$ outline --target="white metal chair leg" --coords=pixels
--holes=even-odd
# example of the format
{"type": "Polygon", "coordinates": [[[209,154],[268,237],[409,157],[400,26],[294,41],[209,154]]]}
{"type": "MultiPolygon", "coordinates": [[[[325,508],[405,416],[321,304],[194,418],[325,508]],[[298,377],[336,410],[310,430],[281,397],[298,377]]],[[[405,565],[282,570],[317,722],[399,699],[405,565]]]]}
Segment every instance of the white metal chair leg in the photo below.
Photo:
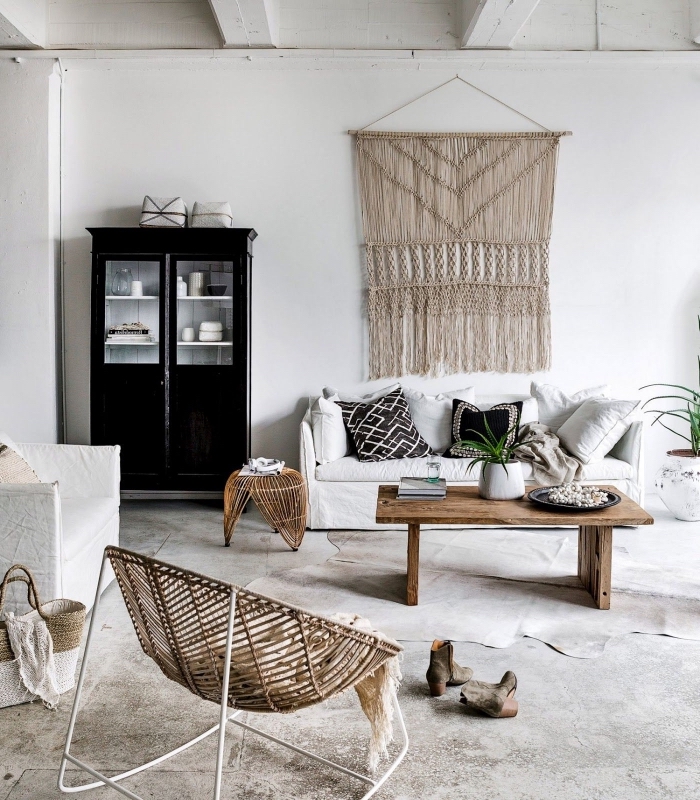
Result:
{"type": "Polygon", "coordinates": [[[236,591],[231,591],[225,655],[222,679],[222,688],[218,746],[214,793],[214,800],[220,800],[221,785],[226,727],[228,712],[228,694],[232,644],[235,614],[236,591]]]}
{"type": "Polygon", "coordinates": [[[375,780],[315,754],[311,752],[236,719],[229,720],[238,726],[300,754],[310,758],[322,764],[365,783],[370,784],[372,788],[363,796],[361,800],[367,800],[379,790],[399,765],[408,751],[409,741],[402,713],[397,698],[394,697],[394,706],[403,741],[402,749],[381,777],[375,780]]]}

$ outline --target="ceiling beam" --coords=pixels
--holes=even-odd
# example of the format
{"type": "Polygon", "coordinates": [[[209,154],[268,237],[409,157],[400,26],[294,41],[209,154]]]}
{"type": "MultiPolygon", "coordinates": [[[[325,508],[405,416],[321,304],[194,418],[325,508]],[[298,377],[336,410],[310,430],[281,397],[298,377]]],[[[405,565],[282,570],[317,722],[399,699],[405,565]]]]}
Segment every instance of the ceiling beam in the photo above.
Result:
{"type": "Polygon", "coordinates": [[[225,47],[273,48],[279,46],[279,0],[208,0],[215,18],[225,47]]]}
{"type": "Polygon", "coordinates": [[[0,0],[0,29],[4,47],[19,48],[46,48],[47,8],[47,0],[0,0]]]}
{"type": "Polygon", "coordinates": [[[538,4],[540,0],[462,0],[462,48],[510,48],[514,38],[530,16],[538,4]]]}

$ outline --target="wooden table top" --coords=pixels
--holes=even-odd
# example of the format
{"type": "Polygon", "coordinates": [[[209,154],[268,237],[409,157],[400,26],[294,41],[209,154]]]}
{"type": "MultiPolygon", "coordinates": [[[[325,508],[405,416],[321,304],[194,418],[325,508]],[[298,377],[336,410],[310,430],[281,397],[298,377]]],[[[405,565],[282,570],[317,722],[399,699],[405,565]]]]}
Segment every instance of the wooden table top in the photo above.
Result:
{"type": "MultiPolygon", "coordinates": [[[[619,495],[623,498],[618,505],[598,511],[555,511],[537,505],[525,497],[519,500],[497,501],[487,500],[478,496],[478,486],[448,486],[446,499],[440,500],[397,500],[398,486],[380,485],[378,494],[376,522],[386,524],[457,524],[519,526],[566,525],[572,526],[589,525],[595,526],[650,525],[655,521],[645,510],[613,486],[600,486],[619,495]]],[[[527,493],[538,487],[527,487],[527,493]]]]}

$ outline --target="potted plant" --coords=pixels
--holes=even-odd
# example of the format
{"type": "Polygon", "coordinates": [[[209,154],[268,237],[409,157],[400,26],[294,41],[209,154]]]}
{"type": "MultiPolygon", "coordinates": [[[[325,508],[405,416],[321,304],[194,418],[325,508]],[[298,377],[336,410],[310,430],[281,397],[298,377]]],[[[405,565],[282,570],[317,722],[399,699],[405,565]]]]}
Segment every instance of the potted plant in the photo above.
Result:
{"type": "Polygon", "coordinates": [[[470,469],[481,463],[478,487],[480,496],[492,500],[501,500],[518,499],[525,494],[525,486],[520,462],[514,459],[514,453],[524,443],[516,442],[507,444],[517,426],[514,426],[499,438],[494,434],[485,417],[484,419],[486,434],[471,429],[478,439],[462,440],[459,444],[481,453],[470,461],[470,469]]]}
{"type": "Polygon", "coordinates": [[[680,385],[668,384],[649,384],[642,389],[660,386],[669,389],[674,393],[659,395],[649,399],[642,406],[646,412],[656,415],[651,425],[658,424],[686,441],[691,446],[667,451],[668,458],[656,475],[655,485],[663,502],[676,518],[687,521],[700,521],[700,392],[680,385]],[[652,403],[671,400],[681,401],[682,407],[665,409],[645,407],[652,403]],[[671,426],[675,420],[680,420],[684,425],[686,433],[682,432],[671,426]]]}

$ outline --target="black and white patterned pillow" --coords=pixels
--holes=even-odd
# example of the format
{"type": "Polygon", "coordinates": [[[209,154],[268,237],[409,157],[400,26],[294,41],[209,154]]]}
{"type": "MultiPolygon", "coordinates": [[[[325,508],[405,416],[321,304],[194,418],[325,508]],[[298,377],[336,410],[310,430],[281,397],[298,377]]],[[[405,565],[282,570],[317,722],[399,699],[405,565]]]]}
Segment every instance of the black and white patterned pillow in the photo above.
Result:
{"type": "Polygon", "coordinates": [[[407,402],[400,388],[371,403],[335,401],[341,407],[344,422],[354,443],[360,461],[369,461],[374,462],[392,459],[420,457],[428,455],[431,451],[430,447],[419,434],[411,418],[407,402]]]}
{"type": "Polygon", "coordinates": [[[515,443],[518,433],[518,425],[522,411],[523,402],[505,403],[499,404],[484,412],[468,402],[453,400],[452,436],[454,442],[443,455],[449,458],[473,458],[483,454],[478,450],[457,444],[463,440],[483,441],[478,434],[487,435],[486,423],[498,440],[506,433],[510,431],[505,445],[510,446],[515,443]]]}

